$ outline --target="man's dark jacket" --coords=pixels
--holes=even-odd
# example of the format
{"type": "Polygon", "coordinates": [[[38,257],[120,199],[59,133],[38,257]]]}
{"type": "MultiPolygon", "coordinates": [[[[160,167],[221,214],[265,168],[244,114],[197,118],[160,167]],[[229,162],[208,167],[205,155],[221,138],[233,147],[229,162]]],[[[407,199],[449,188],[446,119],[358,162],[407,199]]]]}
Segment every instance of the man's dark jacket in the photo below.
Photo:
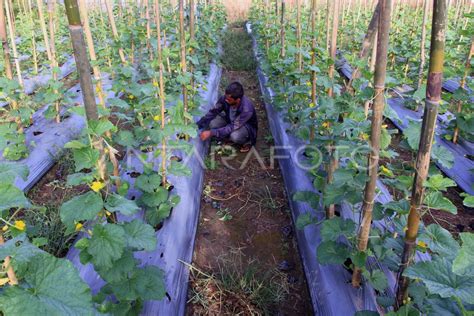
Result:
{"type": "Polygon", "coordinates": [[[218,115],[223,112],[225,113],[224,119],[226,120],[227,124],[226,126],[216,129],[211,129],[211,135],[220,138],[226,138],[234,131],[240,128],[247,128],[251,144],[255,146],[257,135],[258,125],[256,111],[251,101],[244,95],[241,99],[241,103],[237,110],[234,122],[231,122],[230,117],[230,105],[225,100],[225,96],[220,97],[214,107],[204,116],[197,122],[198,127],[201,129],[209,127],[209,123],[218,115]]]}

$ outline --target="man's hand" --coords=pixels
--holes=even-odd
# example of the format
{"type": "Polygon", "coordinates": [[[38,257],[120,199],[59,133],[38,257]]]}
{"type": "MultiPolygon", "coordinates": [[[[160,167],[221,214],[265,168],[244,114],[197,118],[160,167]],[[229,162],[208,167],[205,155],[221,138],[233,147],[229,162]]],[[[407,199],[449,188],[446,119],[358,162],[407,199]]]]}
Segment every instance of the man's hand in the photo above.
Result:
{"type": "Polygon", "coordinates": [[[200,139],[203,141],[205,141],[211,137],[211,131],[207,130],[200,133],[200,139]]]}

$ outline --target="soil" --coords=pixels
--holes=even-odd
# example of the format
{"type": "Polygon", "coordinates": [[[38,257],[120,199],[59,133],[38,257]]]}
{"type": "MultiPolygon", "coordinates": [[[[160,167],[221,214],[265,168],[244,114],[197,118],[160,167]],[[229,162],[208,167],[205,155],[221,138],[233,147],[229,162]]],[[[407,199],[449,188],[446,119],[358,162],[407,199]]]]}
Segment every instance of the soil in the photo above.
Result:
{"type": "MultiPolygon", "coordinates": [[[[312,307],[302,266],[293,232],[292,220],[281,174],[277,162],[271,167],[270,150],[273,143],[269,129],[263,101],[255,71],[235,71],[224,69],[221,85],[225,87],[229,82],[238,81],[243,84],[246,96],[250,98],[255,105],[259,122],[257,145],[248,153],[241,153],[234,148],[235,157],[231,159],[211,144],[210,156],[214,151],[217,163],[214,171],[208,168],[205,172],[204,183],[205,188],[201,199],[200,221],[197,234],[193,260],[194,272],[190,282],[189,301],[187,308],[187,315],[312,315],[312,307]],[[256,268],[255,279],[260,278],[278,282],[277,286],[285,294],[276,301],[271,302],[268,306],[259,306],[252,294],[229,288],[224,281],[227,265],[237,265],[236,269],[245,274],[245,267],[256,268]],[[204,279],[204,273],[209,277],[204,279]],[[195,273],[199,269],[202,273],[195,273]]],[[[243,32],[243,29],[237,29],[233,32],[243,32]]]]}
{"type": "MultiPolygon", "coordinates": [[[[474,209],[467,207],[463,204],[463,199],[460,195],[463,191],[458,187],[447,188],[449,189],[442,194],[451,201],[457,208],[457,214],[455,215],[448,212],[436,210],[429,210],[422,218],[425,225],[436,223],[449,231],[456,236],[462,232],[474,232],[474,209]]],[[[403,138],[401,132],[392,136],[392,141],[389,147],[400,155],[396,159],[399,163],[407,165],[413,165],[416,158],[410,150],[403,148],[404,147],[399,145],[403,138]]],[[[390,193],[394,196],[400,198],[402,194],[393,189],[390,189],[390,193]]],[[[385,120],[385,124],[387,124],[389,129],[397,129],[389,120],[385,120]]],[[[381,163],[385,163],[390,162],[390,159],[381,159],[381,163]]]]}

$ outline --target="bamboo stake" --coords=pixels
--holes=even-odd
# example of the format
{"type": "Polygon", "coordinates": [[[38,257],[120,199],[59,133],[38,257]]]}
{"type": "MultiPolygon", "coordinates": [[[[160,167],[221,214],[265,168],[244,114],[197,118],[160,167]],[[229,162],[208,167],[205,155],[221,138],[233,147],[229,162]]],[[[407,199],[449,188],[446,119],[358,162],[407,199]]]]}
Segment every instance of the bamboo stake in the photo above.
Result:
{"type": "MultiPolygon", "coordinates": [[[[57,68],[58,66],[56,58],[55,41],[55,29],[54,24],[55,10],[55,6],[56,0],[48,0],[48,10],[49,24],[49,28],[50,40],[49,38],[51,57],[51,64],[52,78],[55,82],[58,79],[57,74],[57,68]]],[[[59,101],[55,101],[55,106],[56,114],[55,119],[58,124],[61,120],[60,117],[60,105],[59,101]]],[[[58,94],[58,90],[54,90],[54,94],[58,94]]]]}
{"type": "Polygon", "coordinates": [[[422,36],[420,46],[420,63],[419,67],[418,78],[417,89],[421,89],[420,88],[423,82],[423,76],[424,68],[426,60],[425,55],[426,30],[426,24],[428,16],[429,8],[429,0],[424,0],[424,7],[422,25],[422,36]]]}
{"type": "MultiPolygon", "coordinates": [[[[375,98],[373,106],[371,129],[371,139],[370,137],[371,150],[368,161],[369,161],[368,172],[369,180],[366,184],[364,194],[364,199],[361,211],[363,216],[358,236],[358,250],[366,253],[371,225],[373,208],[375,200],[375,193],[378,174],[381,130],[385,103],[385,99],[384,95],[387,60],[387,55],[391,15],[391,0],[380,0],[380,10],[378,26],[377,57],[376,67],[374,76],[375,98]]],[[[359,288],[361,280],[361,269],[354,266],[352,278],[352,285],[359,288]]]]}
{"type": "Polygon", "coordinates": [[[52,60],[52,56],[51,54],[49,40],[46,28],[46,25],[43,13],[43,1],[41,0],[36,0],[37,7],[38,11],[41,28],[43,34],[43,38],[47,55],[49,63],[50,61],[50,64],[52,60]]]}
{"type": "MultiPolygon", "coordinates": [[[[381,5],[377,4],[368,27],[368,29],[363,41],[361,49],[358,55],[359,59],[366,59],[375,40],[378,26],[378,18],[380,10],[380,6],[381,5]]],[[[356,67],[353,72],[352,77],[347,85],[350,87],[352,86],[352,81],[360,77],[360,70],[356,67]]]]}
{"type": "Polygon", "coordinates": [[[300,0],[296,0],[297,14],[297,19],[296,23],[297,25],[296,29],[297,45],[298,52],[297,54],[297,58],[298,68],[300,72],[302,72],[303,62],[301,50],[302,48],[302,36],[301,31],[302,33],[301,26],[301,5],[300,0]]]}
{"type": "Polygon", "coordinates": [[[378,30],[375,34],[374,42],[373,43],[372,48],[372,52],[370,60],[370,66],[369,68],[371,72],[374,72],[375,68],[376,58],[377,54],[378,42],[378,30]]]}
{"type": "MultiPolygon", "coordinates": [[[[331,4],[332,0],[327,0],[327,4],[326,21],[326,48],[329,52],[330,38],[330,18],[331,4]]],[[[338,1],[340,0],[336,0],[338,1]]]]}
{"type": "MultiPolygon", "coordinates": [[[[185,33],[184,26],[184,0],[179,0],[179,26],[180,42],[181,70],[183,75],[187,74],[186,51],[185,33]]],[[[184,113],[188,113],[188,104],[187,89],[185,84],[183,84],[182,87],[184,113]]],[[[187,119],[185,117],[185,123],[187,123],[187,119]]]]}
{"type": "MultiPolygon", "coordinates": [[[[4,58],[5,75],[9,80],[13,80],[13,72],[11,63],[10,50],[8,41],[7,36],[6,23],[4,6],[4,2],[0,0],[0,39],[2,43],[3,56],[4,58]]],[[[23,133],[23,129],[20,118],[17,116],[15,119],[19,133],[23,133]]],[[[16,100],[11,100],[10,104],[13,110],[17,111],[19,107],[16,100]]]]}
{"type": "MultiPolygon", "coordinates": [[[[311,67],[312,65],[311,74],[311,92],[312,106],[315,107],[316,103],[316,88],[317,80],[315,68],[316,62],[316,25],[315,21],[316,9],[315,5],[316,0],[312,0],[311,13],[311,67]]],[[[312,141],[314,137],[315,130],[313,124],[310,128],[310,133],[309,140],[312,141]]],[[[312,112],[310,117],[314,118],[314,112],[312,112]]]]}
{"type": "Polygon", "coordinates": [[[14,28],[13,25],[13,21],[11,17],[12,9],[9,4],[9,0],[5,0],[5,7],[7,14],[6,13],[7,18],[9,34],[13,53],[13,57],[16,70],[17,74],[18,82],[19,83],[22,88],[23,86],[23,81],[21,73],[19,58],[16,45],[14,28]]]}
{"type": "Polygon", "coordinates": [[[32,29],[31,28],[32,36],[31,34],[32,46],[32,52],[34,68],[35,74],[38,74],[39,71],[38,66],[38,60],[36,46],[35,32],[33,16],[31,0],[28,0],[28,13],[29,19],[32,29]]]}
{"type": "Polygon", "coordinates": [[[145,0],[144,4],[145,8],[146,29],[146,37],[147,39],[146,44],[150,57],[151,60],[153,60],[153,51],[151,43],[151,30],[150,19],[149,4],[149,0],[145,0]]]}
{"type": "MultiPolygon", "coordinates": [[[[158,42],[157,50],[159,69],[159,93],[161,114],[160,117],[161,121],[161,125],[162,131],[165,127],[165,101],[164,78],[163,74],[164,72],[164,68],[162,55],[161,32],[161,28],[160,24],[161,18],[161,13],[159,5],[158,0],[154,0],[155,11],[155,15],[157,30],[157,44],[158,42]]],[[[166,168],[166,139],[164,138],[162,142],[161,159],[161,167],[162,183],[164,187],[167,181],[166,168]]]]}
{"type": "MultiPolygon", "coordinates": [[[[339,20],[339,1],[337,0],[334,2],[333,11],[332,30],[331,37],[329,53],[332,60],[333,61],[329,68],[329,78],[332,82],[334,78],[334,77],[336,57],[337,43],[338,28],[339,20]]],[[[331,87],[328,91],[328,95],[333,98],[333,88],[331,87]]]]}
{"type": "MultiPolygon", "coordinates": [[[[110,0],[104,0],[108,16],[109,22],[111,26],[113,36],[115,41],[118,41],[119,39],[118,31],[117,30],[113,13],[113,9],[110,0]]],[[[119,50],[119,56],[122,64],[124,65],[126,64],[126,60],[123,48],[120,46],[118,52],[119,50]]]]}
{"type": "MultiPolygon", "coordinates": [[[[100,69],[96,63],[97,59],[89,22],[88,11],[86,5],[85,0],[78,0],[79,8],[83,23],[83,28],[89,52],[90,59],[94,64],[93,68],[92,66],[95,82],[95,87],[100,106],[105,110],[106,107],[105,99],[102,84],[102,77],[100,69]]],[[[118,189],[121,185],[119,169],[119,164],[117,159],[115,155],[115,149],[109,147],[108,152],[109,158],[113,166],[113,174],[115,178],[115,184],[118,189]]],[[[109,130],[106,135],[109,139],[113,138],[109,130]]]]}
{"type": "MultiPolygon", "coordinates": [[[[81,22],[79,8],[77,0],[65,0],[66,13],[68,18],[70,34],[75,57],[77,70],[79,74],[79,79],[83,97],[86,116],[88,122],[95,121],[99,119],[97,106],[94,94],[92,80],[90,72],[91,67],[87,54],[86,45],[84,39],[83,28],[81,22]]],[[[107,178],[103,141],[101,137],[92,139],[92,145],[100,152],[100,157],[97,166],[100,179],[105,181],[107,178]]]]}
{"type": "MultiPolygon", "coordinates": [[[[471,44],[469,52],[466,60],[465,67],[464,75],[460,83],[460,87],[461,89],[465,89],[466,79],[467,81],[467,76],[469,75],[471,67],[471,63],[470,62],[472,57],[474,53],[474,38],[472,39],[471,40],[471,44]]],[[[457,143],[459,135],[459,127],[456,125],[453,136],[453,143],[457,143]]],[[[462,102],[458,100],[457,111],[459,114],[462,110],[462,102]]]]}
{"type": "Polygon", "coordinates": [[[396,307],[398,308],[404,304],[408,294],[409,279],[402,274],[413,261],[416,245],[416,241],[420,219],[420,214],[424,189],[424,183],[427,177],[430,163],[430,157],[439,105],[440,105],[443,74],[444,53],[446,32],[446,18],[447,20],[446,0],[434,0],[434,5],[432,23],[430,58],[426,97],[419,147],[416,161],[415,176],[412,191],[407,231],[405,237],[404,250],[398,276],[398,285],[396,301],[396,307]]]}
{"type": "Polygon", "coordinates": [[[282,0],[281,5],[281,13],[280,28],[281,50],[280,52],[281,58],[285,58],[285,0],[282,0]]]}

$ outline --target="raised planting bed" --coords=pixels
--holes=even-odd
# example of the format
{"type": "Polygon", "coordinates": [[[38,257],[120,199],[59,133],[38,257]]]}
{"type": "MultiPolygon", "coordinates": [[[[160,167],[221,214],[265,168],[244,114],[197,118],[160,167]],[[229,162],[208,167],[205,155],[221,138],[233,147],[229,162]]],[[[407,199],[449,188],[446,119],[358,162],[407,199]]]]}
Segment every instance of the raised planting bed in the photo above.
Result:
{"type": "MultiPolygon", "coordinates": [[[[169,179],[174,187],[171,194],[180,196],[181,200],[172,210],[171,215],[163,222],[162,227],[156,231],[157,247],[153,252],[135,252],[135,258],[140,260],[142,266],[157,266],[164,271],[166,287],[166,297],[160,301],[146,301],[142,311],[142,315],[184,315],[187,298],[187,287],[189,275],[189,269],[184,263],[191,263],[195,236],[198,222],[203,178],[203,171],[202,162],[206,154],[207,146],[197,138],[193,138],[189,142],[193,149],[190,156],[181,151],[174,152],[176,156],[180,156],[185,164],[192,172],[191,176],[170,176],[169,179]]],[[[124,160],[128,164],[121,169],[121,178],[131,184],[128,197],[133,200],[140,198],[140,192],[133,188],[134,179],[143,172],[143,161],[137,157],[143,154],[139,151],[130,150],[124,160]]],[[[79,271],[80,276],[90,287],[93,293],[97,293],[105,283],[94,270],[92,264],[81,265],[79,258],[79,250],[72,247],[67,256],[74,264],[79,271]]],[[[207,91],[200,89],[200,95],[203,100],[200,107],[200,111],[207,111],[217,100],[218,87],[222,70],[216,64],[211,64],[209,74],[206,80],[207,91]]],[[[160,160],[155,157],[154,153],[147,153],[147,161],[155,166],[155,170],[159,170],[160,160]]],[[[130,221],[136,218],[144,218],[143,212],[139,212],[133,218],[127,217],[119,217],[119,221],[130,221]]]]}

